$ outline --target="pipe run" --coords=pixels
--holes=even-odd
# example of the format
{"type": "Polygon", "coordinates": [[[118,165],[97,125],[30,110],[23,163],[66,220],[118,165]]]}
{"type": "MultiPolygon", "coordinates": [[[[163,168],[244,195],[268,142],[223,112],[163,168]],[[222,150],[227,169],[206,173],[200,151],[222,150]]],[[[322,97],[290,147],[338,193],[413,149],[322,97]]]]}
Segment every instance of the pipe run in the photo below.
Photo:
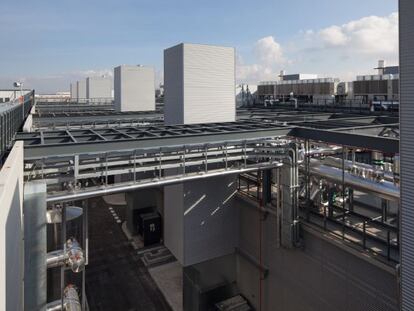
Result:
{"type": "Polygon", "coordinates": [[[237,169],[234,170],[230,169],[222,171],[209,173],[190,175],[186,175],[178,177],[154,180],[138,183],[125,183],[113,186],[93,188],[90,190],[85,190],[54,195],[50,195],[46,198],[48,203],[54,203],[77,200],[81,200],[99,196],[142,189],[154,187],[165,186],[185,182],[220,176],[238,174],[267,169],[271,169],[280,167],[284,164],[279,162],[275,162],[273,163],[269,163],[252,167],[237,169]]]}
{"type": "Polygon", "coordinates": [[[62,250],[58,250],[51,252],[47,253],[47,268],[59,267],[64,266],[69,266],[74,273],[77,273],[83,271],[85,264],[85,260],[84,253],[82,249],[76,239],[72,238],[66,242],[66,251],[62,250]]]}
{"type": "Polygon", "coordinates": [[[394,201],[398,201],[400,197],[400,191],[399,187],[390,182],[386,181],[379,182],[351,174],[348,172],[344,172],[340,169],[320,164],[320,162],[316,160],[311,161],[310,173],[315,175],[338,183],[342,183],[344,173],[344,181],[346,185],[348,185],[357,190],[364,191],[371,193],[376,193],[381,197],[385,199],[394,201]]]}
{"type": "MultiPolygon", "coordinates": [[[[63,310],[66,311],[81,311],[82,309],[77,289],[74,285],[69,285],[64,289],[63,296],[63,310]]],[[[62,310],[62,300],[57,300],[47,304],[46,309],[48,311],[57,311],[62,310]]]]}

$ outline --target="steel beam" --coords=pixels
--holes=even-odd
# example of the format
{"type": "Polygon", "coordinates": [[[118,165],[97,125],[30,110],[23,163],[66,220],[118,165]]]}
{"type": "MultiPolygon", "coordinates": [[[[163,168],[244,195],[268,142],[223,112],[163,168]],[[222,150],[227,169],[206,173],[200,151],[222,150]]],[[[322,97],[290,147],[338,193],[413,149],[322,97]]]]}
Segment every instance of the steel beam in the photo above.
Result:
{"type": "Polygon", "coordinates": [[[57,156],[115,151],[151,148],[157,148],[198,144],[216,143],[230,141],[255,140],[265,138],[271,138],[285,136],[291,132],[291,128],[287,127],[274,127],[276,128],[257,130],[245,130],[221,132],[216,133],[194,134],[155,137],[139,139],[123,139],[108,141],[99,141],[76,143],[25,145],[25,160],[57,156]]]}
{"type": "Polygon", "coordinates": [[[327,130],[304,128],[295,128],[288,134],[291,136],[302,139],[307,139],[329,143],[337,145],[341,145],[366,149],[375,150],[387,153],[399,153],[399,140],[397,139],[375,136],[371,136],[360,134],[339,132],[327,130]]]}

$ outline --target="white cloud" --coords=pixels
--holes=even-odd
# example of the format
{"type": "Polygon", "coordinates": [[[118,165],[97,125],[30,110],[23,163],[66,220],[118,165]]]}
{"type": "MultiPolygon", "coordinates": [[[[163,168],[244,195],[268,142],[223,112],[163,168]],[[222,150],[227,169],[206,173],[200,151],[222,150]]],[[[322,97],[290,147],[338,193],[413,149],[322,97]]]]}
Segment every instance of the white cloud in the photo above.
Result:
{"type": "Polygon", "coordinates": [[[317,47],[332,48],[340,47],[343,52],[349,56],[354,55],[375,56],[379,55],[396,57],[398,50],[398,13],[392,13],[391,15],[382,17],[376,16],[365,17],[358,20],[352,21],[340,26],[335,25],[322,29],[317,32],[309,32],[312,39],[313,45],[317,47]]]}
{"type": "Polygon", "coordinates": [[[75,76],[88,77],[100,77],[102,76],[113,77],[113,70],[111,69],[97,69],[99,70],[92,69],[88,69],[90,70],[76,71],[72,72],[71,74],[75,76]]]}
{"type": "Polygon", "coordinates": [[[254,49],[254,53],[256,57],[260,64],[265,65],[270,67],[276,65],[282,64],[286,61],[284,57],[281,45],[277,42],[273,36],[268,36],[258,40],[255,44],[254,49]]]}
{"type": "Polygon", "coordinates": [[[288,60],[285,58],[281,44],[277,42],[273,36],[267,36],[256,41],[253,48],[253,53],[255,58],[255,62],[251,64],[246,64],[239,53],[236,57],[236,77],[239,82],[256,83],[261,80],[270,80],[275,78],[275,73],[278,67],[288,63],[288,60]]]}
{"type": "MultiPolygon", "coordinates": [[[[319,35],[323,42],[324,42],[329,46],[343,46],[347,44],[348,39],[344,32],[342,28],[338,26],[332,26],[327,28],[323,29],[319,32],[319,35]]],[[[313,35],[315,34],[310,34],[313,35]]]]}
{"type": "Polygon", "coordinates": [[[340,25],[333,25],[320,29],[309,29],[292,35],[292,39],[281,45],[272,35],[259,39],[254,45],[253,52],[254,58],[251,64],[245,64],[242,60],[237,63],[237,77],[240,82],[256,82],[275,78],[280,69],[285,69],[289,72],[317,73],[321,76],[331,76],[349,80],[354,79],[357,74],[370,74],[378,59],[385,59],[388,64],[398,64],[398,13],[393,13],[387,16],[369,16],[340,25]]]}

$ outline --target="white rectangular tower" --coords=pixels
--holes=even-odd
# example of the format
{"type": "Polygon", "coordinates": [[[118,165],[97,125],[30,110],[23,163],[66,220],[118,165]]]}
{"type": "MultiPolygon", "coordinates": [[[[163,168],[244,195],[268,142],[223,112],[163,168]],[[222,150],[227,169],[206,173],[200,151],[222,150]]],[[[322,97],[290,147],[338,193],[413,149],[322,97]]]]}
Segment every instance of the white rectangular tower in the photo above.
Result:
{"type": "Polygon", "coordinates": [[[235,101],[235,52],[234,48],[228,47],[183,43],[165,50],[164,51],[164,91],[165,105],[164,110],[165,124],[187,124],[217,122],[231,122],[235,121],[236,110],[235,101]]]}
{"type": "Polygon", "coordinates": [[[78,91],[77,86],[77,82],[74,82],[70,84],[70,96],[72,101],[77,101],[78,91]]]}
{"type": "Polygon", "coordinates": [[[112,97],[112,81],[110,78],[106,77],[88,77],[86,80],[86,97],[89,99],[100,99],[105,98],[107,99],[112,97]]]}
{"type": "Polygon", "coordinates": [[[86,80],[79,80],[81,81],[77,81],[77,100],[80,101],[85,101],[86,97],[86,80]]]}
{"type": "MultiPolygon", "coordinates": [[[[233,253],[238,241],[238,211],[233,202],[233,198],[236,192],[235,176],[224,176],[164,187],[164,241],[167,248],[173,253],[183,266],[188,266],[233,253]]],[[[165,98],[164,115],[166,124],[187,124],[235,121],[235,54],[233,48],[194,44],[181,44],[164,51],[164,94],[165,98]]],[[[166,176],[174,172],[165,172],[166,176]]]]}
{"type": "Polygon", "coordinates": [[[126,111],[150,111],[155,110],[155,78],[154,69],[151,67],[135,66],[123,65],[114,68],[114,96],[115,110],[123,112],[126,111]]]}

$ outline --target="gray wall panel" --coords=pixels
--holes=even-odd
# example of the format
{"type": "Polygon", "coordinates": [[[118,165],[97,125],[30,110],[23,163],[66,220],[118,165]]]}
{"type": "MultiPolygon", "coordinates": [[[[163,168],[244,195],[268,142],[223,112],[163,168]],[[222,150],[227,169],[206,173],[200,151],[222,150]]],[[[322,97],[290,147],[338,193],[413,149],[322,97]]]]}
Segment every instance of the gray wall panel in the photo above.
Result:
{"type": "Polygon", "coordinates": [[[400,144],[401,166],[401,247],[402,298],[402,310],[414,310],[414,18],[414,2],[411,0],[400,0],[400,102],[400,144]]]}
{"type": "MultiPolygon", "coordinates": [[[[392,274],[345,250],[323,239],[321,235],[311,233],[307,231],[303,231],[303,247],[294,249],[278,248],[276,242],[276,218],[269,214],[262,223],[262,263],[269,268],[269,274],[262,282],[262,310],[305,311],[313,310],[318,311],[365,311],[369,310],[382,311],[398,310],[398,284],[396,274],[392,274]]],[[[240,233],[239,244],[241,249],[255,258],[259,262],[259,222],[260,216],[256,208],[243,200],[237,199],[235,203],[240,213],[240,233]]],[[[237,284],[244,296],[252,303],[255,308],[259,309],[259,269],[242,256],[238,256],[237,265],[237,284]]]]}

